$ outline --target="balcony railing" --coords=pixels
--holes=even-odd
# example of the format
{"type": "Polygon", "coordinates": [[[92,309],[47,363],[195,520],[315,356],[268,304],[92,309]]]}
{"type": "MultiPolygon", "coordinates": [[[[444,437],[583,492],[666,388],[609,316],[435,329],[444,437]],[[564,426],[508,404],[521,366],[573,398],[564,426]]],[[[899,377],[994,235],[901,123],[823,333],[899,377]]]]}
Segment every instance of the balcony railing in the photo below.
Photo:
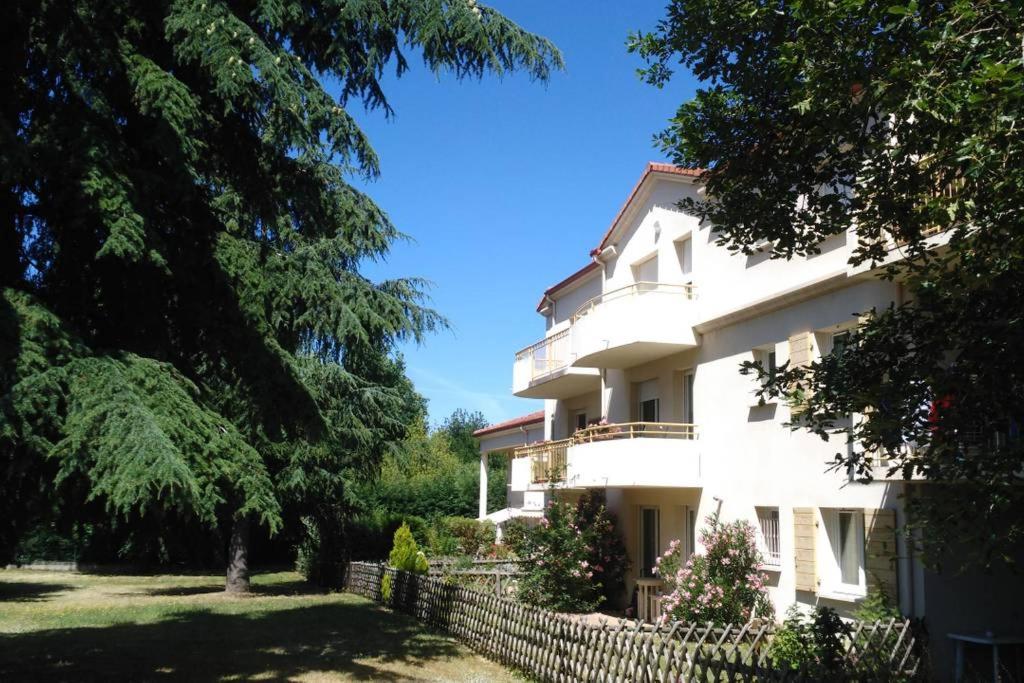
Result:
{"type": "Polygon", "coordinates": [[[517,352],[515,356],[515,362],[528,361],[529,377],[531,381],[565,367],[569,364],[570,356],[570,342],[569,337],[570,329],[566,328],[517,352]]]}
{"type": "Polygon", "coordinates": [[[671,284],[652,282],[638,282],[605,292],[586,301],[571,317],[571,323],[575,323],[580,319],[588,315],[603,304],[622,299],[641,296],[664,294],[682,295],[683,298],[693,300],[696,296],[695,286],[691,284],[671,284]]]}
{"type": "Polygon", "coordinates": [[[563,481],[566,475],[567,459],[567,449],[572,443],[572,438],[555,441],[548,441],[516,448],[513,453],[513,457],[528,457],[530,461],[531,482],[536,484],[563,481]]]}
{"type": "Polygon", "coordinates": [[[697,437],[697,425],[686,423],[640,422],[626,423],[590,426],[575,432],[571,440],[575,444],[589,443],[609,440],[643,438],[677,439],[692,440],[697,437]]]}

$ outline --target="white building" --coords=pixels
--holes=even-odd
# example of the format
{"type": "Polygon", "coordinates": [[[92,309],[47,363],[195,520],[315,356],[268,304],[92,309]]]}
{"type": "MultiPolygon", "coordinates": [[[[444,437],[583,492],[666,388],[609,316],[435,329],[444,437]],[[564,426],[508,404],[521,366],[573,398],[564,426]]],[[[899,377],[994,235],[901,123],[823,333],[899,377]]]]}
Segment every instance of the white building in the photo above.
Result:
{"type": "Polygon", "coordinates": [[[820,254],[788,261],[769,259],[767,250],[746,256],[716,245],[713,229],[675,208],[681,198],[703,193],[695,173],[664,164],[650,164],[582,269],[545,291],[538,307],[546,328],[543,339],[514,354],[513,389],[515,396],[544,399],[544,412],[481,430],[481,475],[485,478],[487,453],[510,453],[509,508],[489,512],[482,492],[480,515],[501,522],[515,516],[540,516],[550,482],[570,496],[594,487],[604,490],[609,507],[617,516],[632,562],[628,586],[651,576],[654,559],[675,538],[699,553],[698,532],[706,515],[718,510],[724,520],[745,519],[761,530],[764,555],[770,560],[771,596],[780,617],[791,604],[826,605],[848,614],[873,585],[883,587],[907,615],[928,616],[933,641],[944,640],[946,631],[1003,629],[1024,621],[1024,606],[1019,580],[992,578],[988,584],[927,573],[894,530],[903,522],[903,499],[918,485],[880,479],[870,484],[853,483],[844,472],[827,471],[836,451],[846,445],[783,426],[793,416],[786,402],[757,405],[755,378],[738,373],[741,361],[804,363],[831,351],[858,322],[858,313],[902,301],[902,286],[847,264],[856,239],[851,235],[836,235],[821,244],[820,254]]]}

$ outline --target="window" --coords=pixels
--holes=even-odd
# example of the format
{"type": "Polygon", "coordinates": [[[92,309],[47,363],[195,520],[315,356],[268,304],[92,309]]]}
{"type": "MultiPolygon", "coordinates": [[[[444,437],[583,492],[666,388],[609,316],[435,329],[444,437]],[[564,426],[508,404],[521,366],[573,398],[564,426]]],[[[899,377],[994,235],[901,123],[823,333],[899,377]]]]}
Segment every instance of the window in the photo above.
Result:
{"type": "Polygon", "coordinates": [[[585,411],[577,411],[575,414],[575,430],[578,431],[587,428],[587,417],[585,411]]]}
{"type": "Polygon", "coordinates": [[[650,422],[652,423],[659,422],[659,399],[655,398],[646,400],[640,402],[639,407],[639,417],[641,422],[650,422]]]}
{"type": "Polygon", "coordinates": [[[646,381],[639,384],[637,390],[637,419],[641,422],[660,422],[660,400],[658,394],[658,381],[655,379],[646,381]]]}
{"type": "Polygon", "coordinates": [[[694,387],[694,373],[691,369],[683,374],[683,390],[682,394],[683,404],[683,418],[682,420],[684,424],[694,424],[694,404],[695,400],[694,387]]]}
{"type": "Polygon", "coordinates": [[[640,263],[633,266],[634,281],[640,283],[654,283],[658,282],[658,260],[656,255],[640,263]]]}
{"type": "Polygon", "coordinates": [[[697,512],[696,508],[687,506],[687,511],[686,551],[688,556],[692,556],[695,552],[695,546],[697,522],[697,512]]]}
{"type": "Polygon", "coordinates": [[[851,334],[849,330],[832,334],[831,337],[831,353],[836,354],[841,354],[845,348],[849,345],[851,334]]]}
{"type": "Polygon", "coordinates": [[[839,591],[861,593],[864,589],[864,547],[863,514],[860,510],[834,510],[827,513],[826,520],[834,562],[831,585],[839,591]]]}
{"type": "Polygon", "coordinates": [[[640,550],[638,554],[640,559],[640,577],[645,578],[653,577],[657,558],[659,554],[659,510],[655,507],[642,507],[640,511],[640,550]]]}
{"type": "Polygon", "coordinates": [[[779,511],[777,507],[758,507],[757,513],[761,534],[762,550],[766,564],[775,567],[781,566],[780,534],[779,523],[779,511]]]}
{"type": "Polygon", "coordinates": [[[773,373],[777,368],[776,352],[774,345],[753,349],[754,360],[759,363],[766,372],[773,373]]]}
{"type": "Polygon", "coordinates": [[[679,261],[681,274],[688,283],[692,281],[690,276],[692,275],[692,241],[689,237],[675,242],[677,257],[679,261]]]}

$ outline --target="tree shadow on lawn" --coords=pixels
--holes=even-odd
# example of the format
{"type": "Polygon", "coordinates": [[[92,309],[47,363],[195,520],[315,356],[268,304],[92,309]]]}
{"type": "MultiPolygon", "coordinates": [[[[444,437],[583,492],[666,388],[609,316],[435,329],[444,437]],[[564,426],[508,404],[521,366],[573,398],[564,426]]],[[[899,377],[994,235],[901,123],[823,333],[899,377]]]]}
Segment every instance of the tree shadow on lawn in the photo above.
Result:
{"type": "Polygon", "coordinates": [[[224,614],[201,610],[178,613],[171,619],[151,624],[119,624],[111,627],[56,629],[26,633],[0,635],[0,680],[69,681],[176,680],[287,680],[306,673],[337,672],[350,678],[376,681],[409,680],[416,668],[436,659],[446,659],[463,654],[451,640],[423,631],[413,619],[384,611],[368,602],[334,603],[250,614],[224,614]],[[409,671],[403,675],[376,666],[375,658],[382,664],[401,663],[409,671]]]}
{"type": "MultiPolygon", "coordinates": [[[[303,580],[295,580],[268,584],[250,583],[250,593],[254,596],[260,597],[275,596],[293,596],[317,594],[327,594],[326,590],[303,580]]],[[[162,588],[156,588],[144,591],[144,595],[155,596],[187,596],[224,593],[225,589],[224,581],[194,586],[178,586],[162,588]]]]}
{"type": "Polygon", "coordinates": [[[57,582],[28,582],[0,580],[0,602],[33,602],[44,601],[52,594],[72,590],[73,586],[57,582]]]}

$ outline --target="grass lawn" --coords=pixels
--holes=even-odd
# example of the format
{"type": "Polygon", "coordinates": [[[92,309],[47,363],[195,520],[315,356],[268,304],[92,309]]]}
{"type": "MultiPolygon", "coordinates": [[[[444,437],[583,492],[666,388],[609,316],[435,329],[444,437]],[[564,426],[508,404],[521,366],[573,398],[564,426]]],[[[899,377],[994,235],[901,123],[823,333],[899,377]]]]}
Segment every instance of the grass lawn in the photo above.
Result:
{"type": "Polygon", "coordinates": [[[401,681],[518,681],[509,671],[480,657],[452,639],[425,631],[412,619],[386,611],[355,595],[311,591],[293,571],[255,575],[252,597],[232,597],[223,593],[223,577],[190,575],[152,576],[97,575],[0,569],[0,681],[249,680],[339,681],[350,680],[401,681]]]}

